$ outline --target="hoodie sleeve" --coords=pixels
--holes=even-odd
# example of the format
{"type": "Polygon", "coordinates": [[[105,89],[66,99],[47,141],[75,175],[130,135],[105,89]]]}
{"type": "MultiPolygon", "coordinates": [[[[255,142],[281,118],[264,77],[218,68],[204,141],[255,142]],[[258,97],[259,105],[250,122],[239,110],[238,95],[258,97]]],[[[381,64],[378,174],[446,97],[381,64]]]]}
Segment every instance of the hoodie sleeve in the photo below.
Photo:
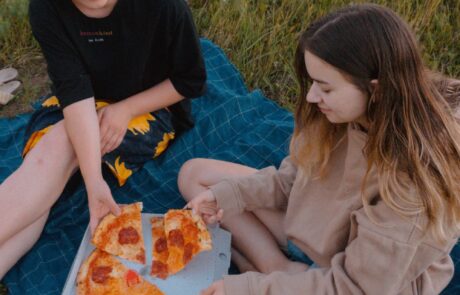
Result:
{"type": "Polygon", "coordinates": [[[260,208],[281,208],[285,207],[297,173],[297,167],[292,162],[289,156],[282,161],[279,170],[272,166],[263,169],[252,175],[243,177],[229,178],[225,179],[217,184],[210,187],[215,197],[220,208],[225,209],[224,220],[232,215],[240,213],[247,209],[248,211],[260,208]]]}

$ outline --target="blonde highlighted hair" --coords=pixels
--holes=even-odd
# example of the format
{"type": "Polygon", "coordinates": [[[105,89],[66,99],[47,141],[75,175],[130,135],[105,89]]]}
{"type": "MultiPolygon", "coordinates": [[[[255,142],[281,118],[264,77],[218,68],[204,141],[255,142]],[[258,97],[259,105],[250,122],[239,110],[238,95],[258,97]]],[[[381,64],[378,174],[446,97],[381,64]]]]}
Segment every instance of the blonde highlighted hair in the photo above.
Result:
{"type": "MultiPolygon", "coordinates": [[[[429,71],[424,67],[416,40],[407,24],[391,10],[378,5],[360,4],[343,8],[313,22],[301,36],[296,53],[295,65],[300,88],[300,94],[295,116],[296,125],[291,143],[291,156],[308,176],[319,170],[318,176],[322,177],[327,174],[327,164],[334,146],[345,136],[347,124],[331,124],[316,107],[305,100],[310,79],[305,67],[304,52],[308,51],[338,69],[348,79],[369,97],[367,110],[368,128],[368,141],[364,150],[368,163],[368,170],[362,186],[364,191],[366,178],[371,168],[375,168],[379,176],[379,186],[380,196],[387,205],[401,215],[409,217],[424,213],[428,219],[427,229],[441,242],[458,236],[460,232],[460,130],[455,115],[460,99],[460,82],[429,71]],[[378,87],[371,88],[372,79],[378,79],[378,87]]],[[[364,206],[368,207],[369,200],[363,198],[364,206]]]]}

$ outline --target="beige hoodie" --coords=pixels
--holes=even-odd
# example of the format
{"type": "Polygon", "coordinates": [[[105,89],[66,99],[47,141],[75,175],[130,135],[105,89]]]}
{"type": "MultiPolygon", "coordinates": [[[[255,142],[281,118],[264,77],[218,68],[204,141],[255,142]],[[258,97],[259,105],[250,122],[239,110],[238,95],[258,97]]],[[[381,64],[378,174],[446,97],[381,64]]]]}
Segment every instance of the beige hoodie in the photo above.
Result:
{"type": "Polygon", "coordinates": [[[259,208],[274,208],[286,210],[284,229],[288,237],[319,266],[297,274],[275,272],[268,275],[254,272],[224,277],[224,282],[226,295],[260,294],[379,294],[438,294],[448,283],[452,277],[454,268],[449,253],[456,241],[452,240],[445,245],[441,245],[422,233],[414,224],[423,224],[423,218],[404,219],[390,209],[379,197],[376,174],[371,172],[366,192],[373,200],[370,207],[372,221],[364,211],[361,196],[361,184],[367,165],[363,150],[368,135],[349,126],[346,137],[334,150],[330,160],[330,168],[327,177],[322,179],[302,177],[288,156],[281,164],[278,170],[273,167],[266,168],[253,175],[246,177],[226,179],[211,187],[219,206],[224,209],[224,220],[246,210],[250,211],[259,208]]]}

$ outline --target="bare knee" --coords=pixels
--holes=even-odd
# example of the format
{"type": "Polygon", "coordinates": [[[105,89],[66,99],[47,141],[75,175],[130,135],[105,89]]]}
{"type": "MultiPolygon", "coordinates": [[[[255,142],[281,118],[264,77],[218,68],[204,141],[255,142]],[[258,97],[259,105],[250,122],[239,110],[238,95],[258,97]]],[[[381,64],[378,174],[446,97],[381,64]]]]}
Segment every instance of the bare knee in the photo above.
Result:
{"type": "Polygon", "coordinates": [[[203,162],[207,159],[198,158],[194,158],[185,162],[180,169],[178,176],[178,186],[179,190],[186,200],[190,201],[193,197],[191,192],[192,188],[200,185],[200,170],[202,171],[203,162]]]}
{"type": "Polygon", "coordinates": [[[219,182],[226,177],[233,177],[249,175],[256,172],[256,169],[246,166],[234,163],[219,160],[200,158],[196,158],[185,162],[180,170],[178,178],[178,185],[180,191],[186,200],[190,200],[199,193],[205,190],[209,187],[219,182]]]}

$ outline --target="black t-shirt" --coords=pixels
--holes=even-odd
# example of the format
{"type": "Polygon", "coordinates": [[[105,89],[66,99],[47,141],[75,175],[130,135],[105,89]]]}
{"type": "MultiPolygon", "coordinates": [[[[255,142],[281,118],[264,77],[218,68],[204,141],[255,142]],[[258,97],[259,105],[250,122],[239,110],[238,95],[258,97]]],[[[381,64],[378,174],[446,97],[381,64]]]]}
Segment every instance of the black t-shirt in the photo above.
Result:
{"type": "MultiPolygon", "coordinates": [[[[31,0],[29,14],[33,33],[41,47],[48,65],[48,72],[53,84],[53,92],[58,98],[62,108],[80,100],[90,97],[116,102],[147,89],[169,78],[177,91],[186,98],[201,96],[205,89],[206,73],[197,35],[190,10],[184,0],[118,0],[111,14],[104,18],[88,18],[69,0],[31,0]]],[[[186,99],[169,107],[173,114],[177,132],[193,126],[193,121],[190,115],[190,101],[186,99]]]]}

